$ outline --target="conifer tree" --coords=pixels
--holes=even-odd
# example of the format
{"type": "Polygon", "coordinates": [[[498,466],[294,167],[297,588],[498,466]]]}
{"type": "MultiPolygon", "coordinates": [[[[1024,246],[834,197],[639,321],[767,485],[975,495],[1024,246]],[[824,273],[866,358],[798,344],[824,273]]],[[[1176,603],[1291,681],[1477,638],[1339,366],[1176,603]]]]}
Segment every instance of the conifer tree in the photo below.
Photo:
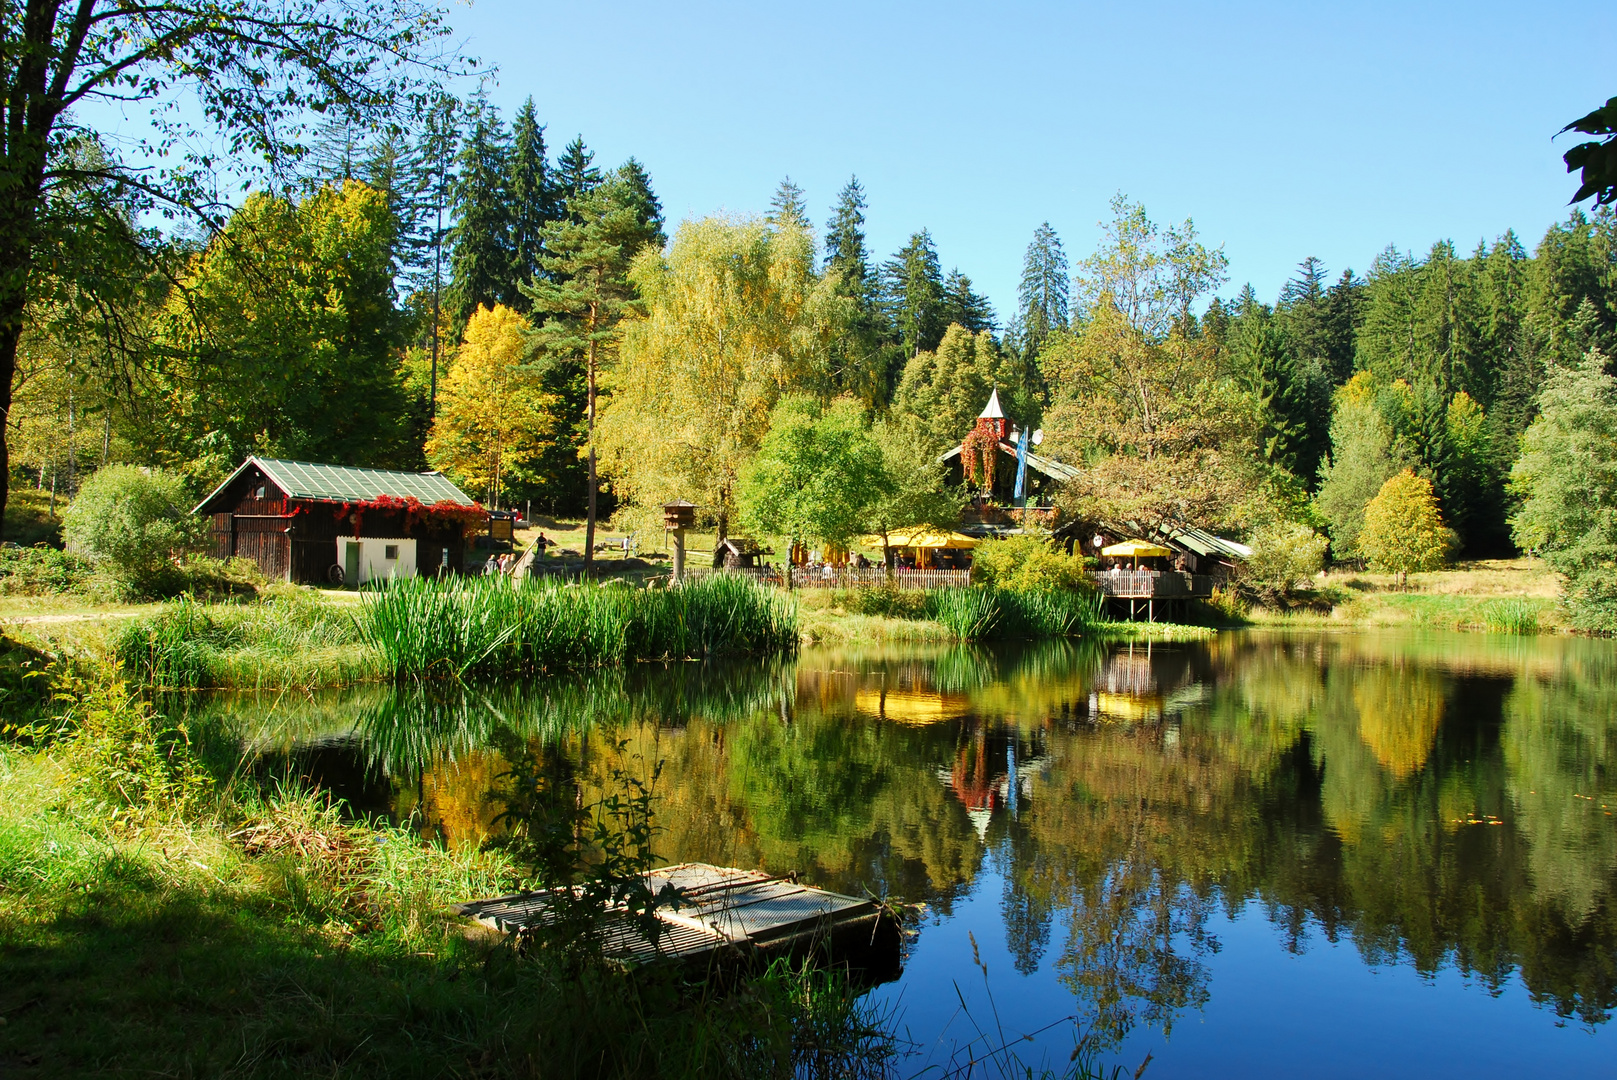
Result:
{"type": "Polygon", "coordinates": [[[536,312],[545,318],[533,337],[541,369],[567,365],[582,368],[586,386],[585,425],[587,484],[585,574],[592,568],[599,485],[595,429],[600,371],[616,359],[620,337],[619,325],[635,300],[635,291],[627,276],[632,259],[654,239],[641,219],[645,207],[643,197],[622,175],[618,175],[569,198],[569,216],[547,226],[543,233],[542,275],[524,288],[536,312]]]}
{"type": "MultiPolygon", "coordinates": [[[[543,126],[537,122],[533,101],[530,96],[524,103],[514,118],[512,126],[513,140],[509,175],[511,272],[513,281],[519,284],[532,280],[538,274],[542,253],[540,236],[545,226],[557,216],[551,181],[548,172],[543,126]]],[[[515,290],[507,303],[520,314],[528,311],[528,298],[519,290],[515,290]]]]}
{"type": "Polygon", "coordinates": [[[855,312],[847,333],[833,343],[830,367],[833,374],[832,391],[854,394],[872,406],[885,406],[891,398],[896,373],[903,363],[889,343],[879,304],[878,283],[870,265],[864,230],[866,204],[863,188],[855,176],[841,190],[833,215],[826,225],[824,268],[838,294],[852,301],[855,312]]]}
{"type": "Polygon", "coordinates": [[[417,291],[431,295],[429,416],[435,413],[442,345],[441,333],[444,278],[447,267],[446,250],[451,240],[450,228],[461,130],[458,99],[441,93],[426,109],[420,137],[414,149],[414,157],[420,172],[419,186],[422,232],[408,242],[411,248],[407,278],[417,291]]]}
{"type": "Polygon", "coordinates": [[[996,319],[991,303],[973,289],[971,279],[956,268],[950,272],[944,284],[941,306],[942,310],[941,319],[944,325],[958,324],[972,333],[977,333],[994,330],[996,319]]]}
{"type": "Polygon", "coordinates": [[[807,213],[803,190],[791,180],[790,176],[786,176],[780,183],[771,201],[771,209],[766,215],[766,220],[775,227],[789,226],[805,230],[812,228],[807,213]]]}
{"type": "Polygon", "coordinates": [[[453,252],[447,305],[456,338],[469,317],[480,306],[492,308],[515,292],[510,241],[509,146],[497,111],[482,97],[471,102],[467,138],[460,152],[453,199],[457,220],[452,231],[453,252]]]}
{"type": "Polygon", "coordinates": [[[555,188],[560,214],[571,214],[573,201],[592,190],[602,182],[600,170],[593,164],[595,154],[587,148],[580,134],[565,147],[555,166],[555,188]]]}
{"type": "Polygon", "coordinates": [[[937,254],[929,232],[925,229],[911,236],[909,241],[883,268],[884,299],[889,319],[907,357],[936,348],[948,325],[944,319],[943,281],[937,254]]]}
{"type": "Polygon", "coordinates": [[[1031,355],[1036,355],[1050,332],[1067,328],[1069,317],[1069,264],[1058,236],[1047,221],[1037,228],[1026,251],[1018,295],[1019,309],[1015,330],[1018,345],[1031,355]]]}
{"type": "Polygon", "coordinates": [[[626,187],[626,197],[636,208],[636,217],[646,242],[660,248],[666,244],[665,221],[662,205],[652,188],[650,175],[636,158],[631,157],[617,169],[616,174],[626,187]]]}

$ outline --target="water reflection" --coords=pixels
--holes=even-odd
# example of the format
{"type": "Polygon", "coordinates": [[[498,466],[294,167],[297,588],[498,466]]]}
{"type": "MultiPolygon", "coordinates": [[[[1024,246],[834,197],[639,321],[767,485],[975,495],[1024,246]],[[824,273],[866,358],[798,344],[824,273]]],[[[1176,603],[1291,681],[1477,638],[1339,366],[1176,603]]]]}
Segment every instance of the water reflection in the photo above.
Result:
{"type": "Polygon", "coordinates": [[[512,755],[549,760],[577,806],[598,801],[617,773],[663,762],[656,807],[660,855],[790,872],[831,888],[928,902],[944,920],[992,861],[1005,942],[1018,972],[1051,971],[1102,1031],[1119,1040],[1140,1025],[1163,1031],[1210,1000],[1218,918],[1260,904],[1290,950],[1306,951],[1313,936],[1352,942],[1368,963],[1405,963],[1426,974],[1451,965],[1492,989],[1517,974],[1537,1001],[1591,1026],[1606,1021],[1617,988],[1617,652],[1607,642],[1385,635],[1230,635],[1196,646],[1112,649],[1067,642],[1003,651],[962,648],[808,654],[792,662],[726,667],[644,665],[577,683],[485,689],[368,689],[327,698],[219,701],[199,706],[264,768],[293,764],[451,844],[484,843],[499,832],[512,755]]]}

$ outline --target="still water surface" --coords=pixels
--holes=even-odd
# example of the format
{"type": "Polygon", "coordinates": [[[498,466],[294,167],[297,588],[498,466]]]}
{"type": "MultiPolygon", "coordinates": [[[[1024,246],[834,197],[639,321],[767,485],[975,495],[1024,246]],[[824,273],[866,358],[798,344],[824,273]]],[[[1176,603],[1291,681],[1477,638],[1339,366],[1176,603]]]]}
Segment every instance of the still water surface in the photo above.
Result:
{"type": "Polygon", "coordinates": [[[1151,1053],[1150,1076],[1617,1075],[1617,816],[1617,649],[1611,642],[1450,634],[1245,634],[1190,645],[1108,648],[1082,643],[805,653],[791,660],[731,667],[642,665],[580,684],[435,694],[369,688],[311,699],[235,699],[207,705],[267,768],[290,761],[361,808],[400,816],[447,844],[478,844],[497,834],[509,761],[521,754],[588,806],[613,789],[615,772],[647,777],[662,762],[655,789],[660,856],[787,872],[840,892],[872,892],[928,906],[901,978],[872,992],[898,1015],[925,1066],[999,1021],[1007,1035],[1038,1032],[1021,1057],[1064,1064],[1077,1030],[1094,1032],[1110,1060],[1132,1066],[1151,1053]]]}

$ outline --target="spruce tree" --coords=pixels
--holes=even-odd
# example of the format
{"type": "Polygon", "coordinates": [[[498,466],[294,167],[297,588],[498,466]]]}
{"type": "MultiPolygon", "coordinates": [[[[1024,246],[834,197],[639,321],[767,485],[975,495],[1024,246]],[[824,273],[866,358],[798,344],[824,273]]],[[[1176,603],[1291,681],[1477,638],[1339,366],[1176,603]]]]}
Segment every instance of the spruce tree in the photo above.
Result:
{"type": "Polygon", "coordinates": [[[944,320],[943,283],[938,257],[929,232],[925,229],[911,236],[909,241],[883,268],[884,306],[906,357],[913,357],[917,352],[935,350],[949,324],[944,320]]]}
{"type": "Polygon", "coordinates": [[[476,308],[508,301],[516,292],[510,243],[509,149],[498,113],[485,99],[478,98],[470,105],[469,131],[459,157],[454,196],[456,223],[452,231],[451,281],[446,304],[456,338],[476,308]]]}
{"type": "Polygon", "coordinates": [[[956,268],[950,272],[943,286],[941,321],[945,327],[952,324],[958,324],[974,334],[994,330],[996,319],[991,303],[973,289],[971,279],[956,268]]]}
{"type": "Polygon", "coordinates": [[[835,391],[854,394],[873,406],[884,406],[890,401],[902,361],[890,344],[879,304],[878,283],[871,269],[864,230],[866,200],[858,178],[853,176],[840,192],[835,209],[826,226],[824,272],[835,277],[837,292],[853,302],[856,314],[849,332],[832,343],[831,364],[835,391]]]}
{"type": "Polygon", "coordinates": [[[588,193],[602,182],[600,170],[594,166],[594,153],[587,148],[580,134],[565,147],[555,166],[555,190],[559,204],[559,214],[573,214],[572,205],[573,201],[588,193]]]}
{"type": "Polygon", "coordinates": [[[422,231],[410,241],[412,249],[406,279],[415,291],[430,296],[430,347],[431,368],[428,410],[429,418],[435,411],[443,342],[441,336],[445,276],[448,266],[448,256],[461,133],[461,121],[458,99],[442,93],[426,109],[419,138],[412,155],[419,173],[415,186],[420,197],[422,231]]]}
{"type": "Polygon", "coordinates": [[[1036,356],[1045,339],[1054,331],[1066,329],[1069,319],[1069,264],[1058,236],[1047,221],[1037,228],[1026,251],[1018,295],[1018,314],[1015,333],[1019,347],[1030,356],[1036,356]]]}
{"type": "MultiPolygon", "coordinates": [[[[557,216],[551,181],[548,172],[543,126],[537,122],[533,101],[530,96],[515,115],[512,127],[513,141],[509,173],[511,274],[514,282],[520,284],[531,280],[538,274],[542,252],[540,236],[545,226],[557,216]]],[[[507,302],[517,311],[526,314],[529,309],[527,296],[515,289],[507,302]]]]}
{"type": "Polygon", "coordinates": [[[803,190],[787,176],[780,183],[771,201],[771,209],[766,215],[766,220],[777,227],[786,226],[807,230],[811,227],[809,222],[803,190]]]}
{"type": "Polygon", "coordinates": [[[616,176],[625,185],[626,191],[625,197],[635,206],[638,225],[646,243],[661,248],[666,245],[665,222],[662,205],[652,188],[650,175],[636,158],[631,157],[616,170],[616,176]]]}

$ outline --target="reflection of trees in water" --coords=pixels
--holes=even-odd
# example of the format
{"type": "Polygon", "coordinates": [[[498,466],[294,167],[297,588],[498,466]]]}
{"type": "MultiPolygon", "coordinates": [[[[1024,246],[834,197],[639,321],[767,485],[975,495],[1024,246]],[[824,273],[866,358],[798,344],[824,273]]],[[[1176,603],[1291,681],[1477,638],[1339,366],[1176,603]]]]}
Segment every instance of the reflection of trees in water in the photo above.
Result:
{"type": "MultiPolygon", "coordinates": [[[[972,882],[986,856],[1002,874],[1005,935],[1019,971],[1049,962],[1115,1033],[1141,1022],[1164,1024],[1207,996],[1208,905],[1259,901],[1292,948],[1306,949],[1310,933],[1352,940],[1370,962],[1407,961],[1425,973],[1450,963],[1495,986],[1518,970],[1530,991],[1563,1012],[1598,1022],[1617,999],[1617,820],[1598,804],[1617,807],[1617,654],[1608,642],[1479,642],[1476,657],[1463,654],[1465,638],[1415,639],[1401,652],[1394,637],[1226,635],[1203,645],[1128,651],[1061,642],[1014,650],[946,649],[927,655],[806,656],[794,666],[636,668],[581,683],[410,697],[370,691],[357,726],[326,705],[288,710],[285,730],[354,743],[451,835],[477,836],[491,828],[488,780],[505,762],[488,749],[498,730],[555,755],[586,805],[629,759],[665,762],[657,805],[661,855],[802,872],[821,885],[948,903],[972,882]],[[1102,692],[1159,705],[1092,717],[1089,695],[1102,692]],[[876,719],[884,690],[909,694],[905,714],[876,719]]],[[[279,746],[262,723],[241,721],[242,742],[279,746]]]]}

